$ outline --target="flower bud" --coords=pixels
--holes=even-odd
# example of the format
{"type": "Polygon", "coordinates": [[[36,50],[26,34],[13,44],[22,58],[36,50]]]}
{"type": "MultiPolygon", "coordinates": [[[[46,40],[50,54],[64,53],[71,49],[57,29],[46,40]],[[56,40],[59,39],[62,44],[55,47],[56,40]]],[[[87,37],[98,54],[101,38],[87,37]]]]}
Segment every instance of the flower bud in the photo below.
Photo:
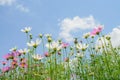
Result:
{"type": "Polygon", "coordinates": [[[41,34],[39,34],[39,37],[42,38],[44,36],[41,34]]]}

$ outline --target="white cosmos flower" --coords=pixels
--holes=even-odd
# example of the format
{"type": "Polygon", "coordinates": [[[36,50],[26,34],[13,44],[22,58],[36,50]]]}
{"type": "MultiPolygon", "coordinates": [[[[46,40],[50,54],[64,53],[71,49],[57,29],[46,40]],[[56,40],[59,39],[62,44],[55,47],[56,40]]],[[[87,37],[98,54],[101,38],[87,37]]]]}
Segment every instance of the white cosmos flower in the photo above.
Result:
{"type": "Polygon", "coordinates": [[[81,58],[85,55],[82,53],[78,53],[77,52],[76,57],[81,58]]]}
{"type": "Polygon", "coordinates": [[[26,33],[30,32],[32,28],[30,27],[24,27],[26,28],[20,30],[25,33],[26,33]]]}
{"type": "Polygon", "coordinates": [[[29,43],[26,44],[30,47],[34,47],[35,48],[40,44],[41,40],[37,39],[35,40],[37,41],[32,41],[29,43]]]}
{"type": "Polygon", "coordinates": [[[15,47],[14,47],[8,50],[11,51],[16,51],[17,49],[16,45],[15,47]]]}
{"type": "Polygon", "coordinates": [[[44,58],[44,57],[38,54],[34,54],[33,56],[32,54],[32,58],[36,60],[40,60],[44,58]]]}
{"type": "Polygon", "coordinates": [[[90,32],[83,34],[83,38],[87,39],[90,35],[90,32]]]}
{"type": "Polygon", "coordinates": [[[50,34],[45,34],[45,35],[47,38],[53,36],[50,34]]]}
{"type": "Polygon", "coordinates": [[[25,54],[29,52],[31,50],[24,48],[26,49],[21,49],[17,51],[20,53],[25,54]]]}
{"type": "Polygon", "coordinates": [[[56,41],[51,42],[53,43],[47,44],[46,43],[46,47],[52,49],[56,50],[60,50],[62,48],[61,44],[60,46],[58,41],[54,42],[56,41]]]}
{"type": "Polygon", "coordinates": [[[78,43],[76,46],[76,48],[81,50],[84,51],[88,48],[88,44],[84,44],[78,43]]]}

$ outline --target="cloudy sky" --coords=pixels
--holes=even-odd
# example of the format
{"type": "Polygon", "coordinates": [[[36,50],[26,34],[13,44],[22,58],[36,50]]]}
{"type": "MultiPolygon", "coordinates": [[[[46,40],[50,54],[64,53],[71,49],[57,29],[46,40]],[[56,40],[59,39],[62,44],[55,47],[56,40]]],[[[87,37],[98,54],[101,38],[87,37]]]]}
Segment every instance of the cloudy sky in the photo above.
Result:
{"type": "Polygon", "coordinates": [[[4,54],[8,53],[10,48],[16,46],[18,46],[18,48],[24,48],[26,44],[25,42],[26,38],[24,34],[20,31],[21,29],[27,26],[31,26],[32,28],[32,32],[34,35],[35,36],[40,33],[49,33],[53,34],[53,37],[58,38],[62,38],[67,41],[71,41],[74,37],[81,37],[83,33],[84,33],[91,30],[91,29],[97,25],[101,24],[104,25],[104,33],[112,33],[113,38],[117,38],[117,42],[119,42],[120,38],[118,37],[120,33],[119,27],[120,23],[120,4],[119,6],[120,0],[0,0],[0,59],[4,54]]]}

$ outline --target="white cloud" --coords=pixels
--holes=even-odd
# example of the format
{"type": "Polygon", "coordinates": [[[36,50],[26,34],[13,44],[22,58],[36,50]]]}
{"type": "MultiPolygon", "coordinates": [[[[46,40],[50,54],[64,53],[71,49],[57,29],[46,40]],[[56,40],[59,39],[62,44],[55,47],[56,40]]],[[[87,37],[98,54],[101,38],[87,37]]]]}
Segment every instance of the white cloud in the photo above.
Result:
{"type": "Polygon", "coordinates": [[[20,4],[16,6],[16,8],[23,12],[29,12],[29,9],[26,7],[20,4]]]}
{"type": "Polygon", "coordinates": [[[29,12],[29,9],[21,4],[17,3],[17,1],[15,0],[0,0],[0,6],[13,6],[14,7],[22,12],[29,12]]]}
{"type": "Polygon", "coordinates": [[[120,27],[116,27],[118,28],[113,28],[112,32],[110,33],[111,37],[111,40],[113,47],[120,47],[120,27]]]}
{"type": "Polygon", "coordinates": [[[4,6],[5,5],[11,5],[15,3],[17,1],[15,0],[0,0],[0,5],[4,6]]]}
{"type": "Polygon", "coordinates": [[[73,19],[67,18],[65,18],[65,19],[61,21],[60,26],[61,33],[60,31],[59,36],[59,37],[65,39],[67,41],[72,41],[73,40],[73,36],[69,33],[74,32],[77,30],[83,30],[90,29],[98,25],[99,25],[95,20],[93,16],[85,17],[86,18],[81,18],[78,16],[74,17],[73,19]]]}

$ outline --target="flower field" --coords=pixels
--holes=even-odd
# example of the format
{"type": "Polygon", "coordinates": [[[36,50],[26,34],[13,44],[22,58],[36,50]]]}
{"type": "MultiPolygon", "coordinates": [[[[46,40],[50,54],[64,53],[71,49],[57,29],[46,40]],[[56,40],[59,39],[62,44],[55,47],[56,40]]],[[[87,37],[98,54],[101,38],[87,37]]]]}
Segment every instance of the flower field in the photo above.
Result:
{"type": "Polygon", "coordinates": [[[119,51],[120,53],[120,48],[118,47],[113,47],[111,41],[111,37],[109,34],[105,35],[102,34],[103,27],[104,26],[100,25],[96,27],[91,31],[87,33],[83,34],[83,37],[79,39],[80,38],[76,38],[70,43],[66,42],[60,39],[58,40],[53,39],[52,35],[50,34],[40,34],[35,38],[31,33],[31,28],[29,27],[25,27],[25,28],[21,30],[25,34],[26,38],[26,43],[27,47],[24,49],[18,49],[15,47],[9,50],[11,51],[5,55],[4,56],[4,61],[0,61],[0,63],[2,66],[0,70],[0,80],[119,80],[120,78],[120,56],[119,51]]]}

